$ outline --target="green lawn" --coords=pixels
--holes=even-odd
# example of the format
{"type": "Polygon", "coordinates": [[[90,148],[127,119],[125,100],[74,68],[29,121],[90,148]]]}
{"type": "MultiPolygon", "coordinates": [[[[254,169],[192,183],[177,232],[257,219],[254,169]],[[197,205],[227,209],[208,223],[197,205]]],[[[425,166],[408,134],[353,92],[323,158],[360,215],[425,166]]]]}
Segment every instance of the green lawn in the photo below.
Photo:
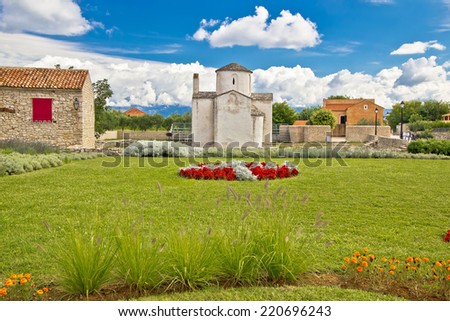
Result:
{"type": "Polygon", "coordinates": [[[116,167],[112,157],[73,162],[58,168],[47,169],[16,176],[0,177],[1,196],[0,201],[0,277],[15,273],[29,272],[42,279],[52,281],[55,267],[45,250],[50,251],[54,244],[46,225],[62,238],[72,226],[90,226],[90,218],[98,214],[106,224],[113,224],[130,215],[140,216],[151,221],[155,228],[162,233],[187,226],[202,233],[209,229],[213,230],[226,226],[234,215],[243,213],[244,201],[231,201],[227,186],[255,202],[257,196],[269,192],[274,194],[281,185],[287,192],[278,206],[291,214],[307,236],[318,233],[313,226],[319,213],[329,223],[313,247],[309,247],[312,271],[339,271],[343,256],[348,256],[355,250],[367,247],[379,256],[427,256],[432,260],[449,258],[449,244],[442,241],[441,237],[450,227],[450,162],[443,160],[381,159],[345,159],[346,167],[334,160],[330,165],[324,160],[299,165],[300,175],[292,178],[267,182],[194,181],[177,177],[177,169],[183,164],[174,164],[173,159],[125,159],[116,167]]]}

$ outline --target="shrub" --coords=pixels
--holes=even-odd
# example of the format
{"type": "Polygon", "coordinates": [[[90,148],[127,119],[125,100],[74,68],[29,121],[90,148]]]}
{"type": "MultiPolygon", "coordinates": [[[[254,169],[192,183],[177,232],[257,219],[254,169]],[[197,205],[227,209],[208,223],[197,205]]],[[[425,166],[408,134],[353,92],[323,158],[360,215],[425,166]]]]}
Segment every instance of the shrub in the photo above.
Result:
{"type": "Polygon", "coordinates": [[[324,109],[319,109],[315,111],[314,111],[312,115],[311,114],[310,122],[314,125],[329,125],[332,129],[336,126],[337,122],[336,118],[330,110],[324,109]]]}
{"type": "Polygon", "coordinates": [[[439,140],[431,139],[427,140],[419,139],[409,143],[407,149],[409,153],[418,154],[416,153],[433,154],[450,156],[450,141],[446,140],[439,140]]]}
{"type": "Polygon", "coordinates": [[[59,149],[53,146],[40,142],[28,142],[20,140],[14,139],[8,140],[0,140],[0,149],[4,149],[19,153],[26,154],[44,154],[55,153],[59,151],[59,149]]]}

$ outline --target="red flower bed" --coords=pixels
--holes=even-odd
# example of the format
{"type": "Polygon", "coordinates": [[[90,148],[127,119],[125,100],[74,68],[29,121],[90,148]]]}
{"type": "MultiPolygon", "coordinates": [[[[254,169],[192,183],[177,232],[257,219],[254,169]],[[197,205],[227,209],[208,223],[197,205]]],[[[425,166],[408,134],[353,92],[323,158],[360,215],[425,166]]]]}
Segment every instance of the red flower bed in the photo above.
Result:
{"type": "Polygon", "coordinates": [[[296,166],[283,164],[281,166],[273,164],[270,166],[263,162],[259,163],[250,163],[244,163],[249,172],[248,175],[242,173],[242,167],[239,171],[238,167],[242,165],[235,166],[234,169],[232,165],[214,164],[215,165],[207,164],[201,164],[179,169],[179,175],[183,177],[200,180],[200,179],[209,180],[227,180],[231,181],[236,179],[243,180],[265,180],[267,179],[286,178],[298,175],[298,170],[296,166]],[[241,171],[240,177],[237,177],[236,172],[241,171]]]}

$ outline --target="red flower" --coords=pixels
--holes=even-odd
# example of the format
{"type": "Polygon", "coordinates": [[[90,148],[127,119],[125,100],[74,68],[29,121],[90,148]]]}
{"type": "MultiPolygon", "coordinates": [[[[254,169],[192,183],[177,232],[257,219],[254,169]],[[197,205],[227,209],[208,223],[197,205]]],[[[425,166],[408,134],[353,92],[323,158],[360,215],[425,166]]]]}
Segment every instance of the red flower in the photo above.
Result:
{"type": "Polygon", "coordinates": [[[446,242],[450,242],[450,230],[448,230],[446,235],[444,237],[444,241],[446,242]]]}

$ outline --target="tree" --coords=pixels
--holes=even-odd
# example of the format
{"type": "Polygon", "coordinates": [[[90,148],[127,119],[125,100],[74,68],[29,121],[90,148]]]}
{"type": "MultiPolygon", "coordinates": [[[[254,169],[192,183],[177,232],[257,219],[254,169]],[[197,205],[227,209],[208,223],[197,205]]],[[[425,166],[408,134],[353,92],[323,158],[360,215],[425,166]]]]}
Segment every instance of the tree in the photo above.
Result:
{"type": "Polygon", "coordinates": [[[311,124],[314,125],[329,125],[333,130],[336,125],[337,121],[337,119],[330,110],[324,109],[322,108],[317,110],[311,115],[310,120],[311,124]]]}
{"type": "Polygon", "coordinates": [[[413,100],[411,101],[405,101],[403,111],[403,119],[402,117],[402,112],[400,104],[398,103],[394,105],[392,110],[387,118],[389,125],[394,130],[398,124],[403,120],[403,123],[408,123],[417,121],[421,119],[431,121],[439,121],[443,115],[449,112],[450,102],[445,102],[433,100],[430,100],[422,102],[418,100],[413,100]]]}
{"type": "Polygon", "coordinates": [[[110,122],[115,118],[110,111],[110,109],[107,105],[107,99],[111,97],[113,93],[107,80],[103,79],[93,83],[94,95],[95,121],[95,130],[97,134],[101,134],[108,130],[112,129],[116,126],[110,122]]]}
{"type": "Polygon", "coordinates": [[[277,102],[273,104],[272,113],[272,119],[273,123],[280,124],[291,124],[298,118],[296,110],[291,107],[285,102],[279,103],[277,102]]]}
{"type": "Polygon", "coordinates": [[[309,107],[305,108],[299,112],[297,117],[298,117],[299,120],[310,120],[310,118],[314,112],[315,111],[321,108],[322,107],[309,107]]]}
{"type": "Polygon", "coordinates": [[[332,95],[327,98],[328,99],[350,99],[352,98],[346,95],[332,95]]]}

